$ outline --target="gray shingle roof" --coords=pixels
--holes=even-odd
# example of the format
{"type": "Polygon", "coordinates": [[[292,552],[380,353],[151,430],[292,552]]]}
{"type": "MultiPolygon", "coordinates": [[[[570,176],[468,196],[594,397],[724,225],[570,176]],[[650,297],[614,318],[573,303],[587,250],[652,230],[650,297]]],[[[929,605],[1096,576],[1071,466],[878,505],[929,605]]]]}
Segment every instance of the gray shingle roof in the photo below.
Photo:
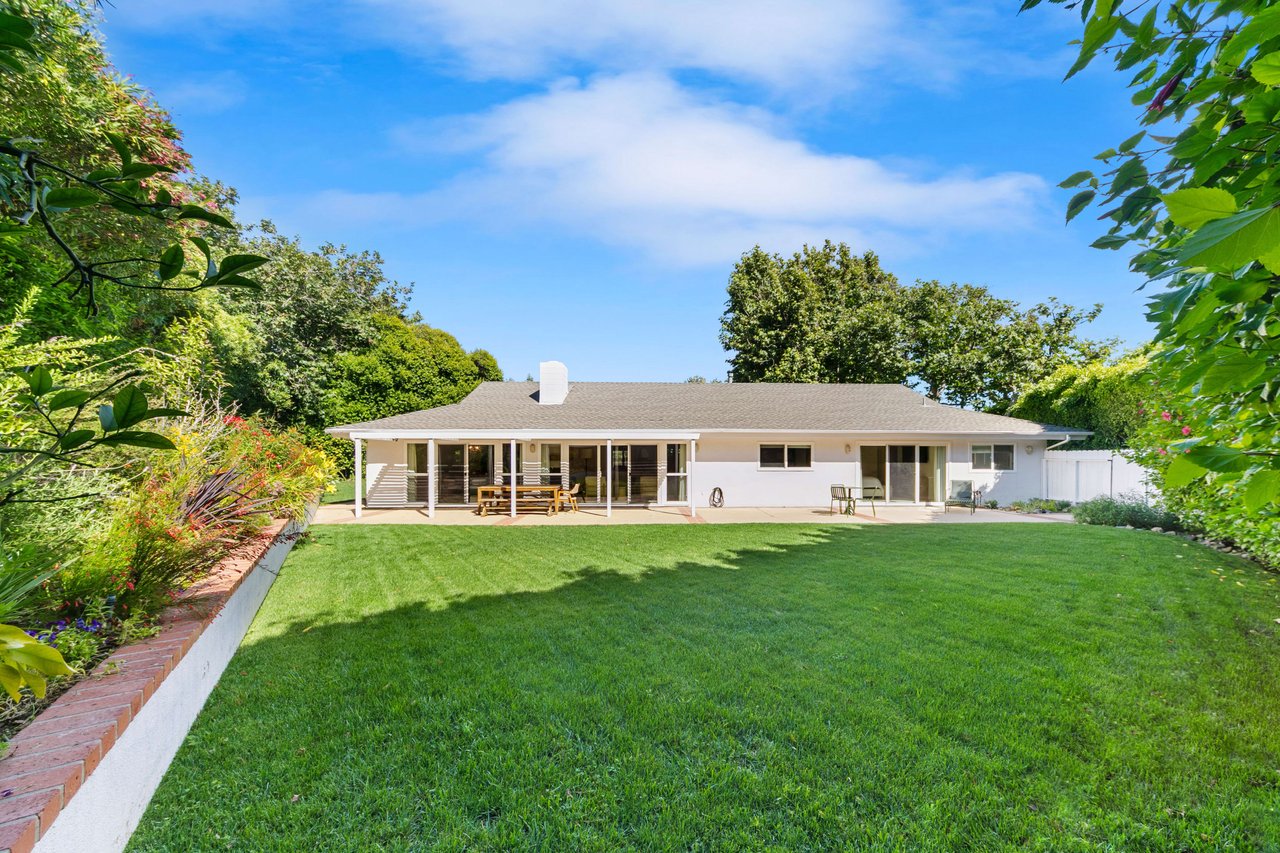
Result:
{"type": "Polygon", "coordinates": [[[572,382],[567,399],[561,405],[540,405],[537,401],[537,382],[485,382],[459,403],[372,421],[331,428],[330,432],[342,434],[357,430],[553,430],[576,431],[604,430],[741,431],[846,431],[956,433],[1012,433],[1022,435],[1087,432],[941,405],[902,385],[884,384],[680,383],[572,382]]]}

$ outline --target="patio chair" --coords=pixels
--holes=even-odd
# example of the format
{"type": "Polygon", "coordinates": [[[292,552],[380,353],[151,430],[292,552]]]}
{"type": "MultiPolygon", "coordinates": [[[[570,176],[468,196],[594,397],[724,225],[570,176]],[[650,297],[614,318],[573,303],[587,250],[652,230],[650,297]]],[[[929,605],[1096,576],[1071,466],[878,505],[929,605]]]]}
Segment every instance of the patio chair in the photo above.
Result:
{"type": "Polygon", "coordinates": [[[563,497],[567,500],[573,513],[578,511],[578,502],[577,497],[580,491],[581,483],[574,483],[571,489],[564,493],[563,497]]]}
{"type": "Polygon", "coordinates": [[[885,501],[885,493],[884,486],[878,478],[873,476],[863,476],[860,491],[860,497],[867,502],[871,509],[874,518],[876,515],[876,500],[885,501]]]}
{"type": "Polygon", "coordinates": [[[944,502],[944,513],[952,506],[969,507],[971,514],[976,513],[976,509],[982,498],[982,491],[973,489],[973,480],[954,480],[950,482],[950,491],[948,497],[944,502]]]}
{"type": "Polygon", "coordinates": [[[830,487],[830,514],[834,514],[838,503],[841,514],[846,513],[852,500],[847,486],[839,484],[832,484],[830,487]]]}

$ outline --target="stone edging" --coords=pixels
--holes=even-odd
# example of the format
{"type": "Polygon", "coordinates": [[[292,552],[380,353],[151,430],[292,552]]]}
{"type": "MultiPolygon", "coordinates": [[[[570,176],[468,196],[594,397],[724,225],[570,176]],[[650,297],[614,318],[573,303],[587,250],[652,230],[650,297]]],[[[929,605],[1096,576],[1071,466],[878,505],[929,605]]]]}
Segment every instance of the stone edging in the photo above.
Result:
{"type": "MultiPolygon", "coordinates": [[[[161,615],[162,630],[153,637],[121,647],[43,711],[11,740],[8,755],[0,763],[0,853],[28,853],[50,830],[54,822],[130,725],[223,609],[242,583],[277,545],[291,546],[301,528],[290,521],[275,521],[254,541],[222,561],[214,572],[184,592],[176,604],[161,615]]],[[[212,675],[215,683],[221,669],[212,675]]]]}

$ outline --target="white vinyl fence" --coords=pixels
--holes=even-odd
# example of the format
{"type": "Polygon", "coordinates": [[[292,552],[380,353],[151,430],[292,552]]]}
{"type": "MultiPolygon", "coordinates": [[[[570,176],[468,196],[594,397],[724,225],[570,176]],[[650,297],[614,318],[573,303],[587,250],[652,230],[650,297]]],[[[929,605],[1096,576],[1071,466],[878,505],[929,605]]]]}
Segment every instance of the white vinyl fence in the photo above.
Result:
{"type": "Polygon", "coordinates": [[[1080,502],[1102,495],[1115,497],[1125,493],[1141,495],[1149,500],[1156,496],[1156,489],[1148,480],[1148,471],[1125,456],[1122,451],[1100,450],[1078,451],[1047,451],[1045,455],[1044,498],[1080,502]]]}

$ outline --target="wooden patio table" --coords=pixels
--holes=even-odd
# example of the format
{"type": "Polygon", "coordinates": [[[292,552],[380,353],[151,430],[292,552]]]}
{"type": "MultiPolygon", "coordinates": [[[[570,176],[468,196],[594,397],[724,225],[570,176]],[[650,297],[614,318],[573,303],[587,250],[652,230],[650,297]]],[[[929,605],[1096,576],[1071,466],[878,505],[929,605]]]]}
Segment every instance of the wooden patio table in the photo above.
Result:
{"type": "MultiPolygon", "coordinates": [[[[547,515],[559,513],[565,490],[558,486],[536,485],[521,485],[515,485],[515,498],[517,511],[522,507],[545,508],[547,515]]],[[[510,486],[502,485],[487,485],[477,487],[477,497],[478,511],[481,516],[487,516],[489,509],[501,509],[504,505],[509,507],[511,502],[510,486]]]]}

